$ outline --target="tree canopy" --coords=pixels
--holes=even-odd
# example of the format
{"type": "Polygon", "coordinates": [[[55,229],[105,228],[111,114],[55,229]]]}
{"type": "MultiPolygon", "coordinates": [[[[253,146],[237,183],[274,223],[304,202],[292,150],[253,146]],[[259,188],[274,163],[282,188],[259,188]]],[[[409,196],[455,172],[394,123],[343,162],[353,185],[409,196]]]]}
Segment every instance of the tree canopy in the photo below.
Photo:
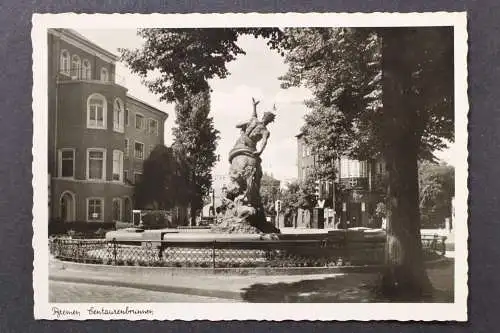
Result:
{"type": "Polygon", "coordinates": [[[419,165],[419,181],[420,203],[419,201],[422,223],[426,227],[444,227],[445,218],[450,218],[452,208],[451,202],[454,195],[454,167],[443,163],[438,164],[434,163],[424,162],[419,165]]]}
{"type": "Polygon", "coordinates": [[[418,170],[417,159],[433,159],[433,151],[446,147],[446,141],[453,141],[454,133],[453,91],[454,87],[453,32],[451,27],[419,27],[415,28],[309,28],[287,29],[286,34],[288,52],[285,57],[290,69],[282,78],[284,87],[304,85],[312,90],[314,98],[307,105],[313,110],[306,117],[306,123],[303,129],[305,140],[313,149],[323,169],[318,172],[332,180],[336,172],[333,161],[341,155],[363,160],[378,157],[383,158],[387,166],[387,196],[388,244],[398,244],[402,249],[388,248],[387,262],[394,268],[385,273],[383,283],[385,292],[395,292],[399,295],[409,293],[418,297],[429,290],[430,283],[424,269],[421,251],[418,170]]]}
{"type": "Polygon", "coordinates": [[[146,207],[162,210],[171,208],[177,205],[186,205],[190,196],[189,187],[190,179],[187,172],[190,168],[183,152],[174,148],[157,145],[144,162],[143,167],[143,175],[141,180],[135,187],[135,199],[137,207],[143,209],[148,208],[146,207]]]}
{"type": "Polygon", "coordinates": [[[282,204],[283,210],[290,209],[295,210],[299,208],[306,209],[311,209],[315,207],[317,201],[315,194],[315,181],[313,176],[310,176],[300,183],[296,181],[289,184],[286,189],[281,192],[280,197],[283,203],[282,204]]]}
{"type": "MultiPolygon", "coordinates": [[[[289,65],[289,70],[282,78],[284,88],[303,85],[311,89],[314,97],[306,103],[311,112],[305,116],[304,136],[317,155],[321,166],[319,176],[334,177],[335,169],[332,161],[341,154],[360,159],[372,158],[380,155],[386,143],[384,139],[385,124],[382,89],[383,67],[382,47],[385,34],[392,32],[384,29],[366,28],[295,28],[286,30],[286,43],[288,50],[284,59],[289,65]]],[[[413,127],[419,139],[419,157],[425,159],[433,159],[432,152],[445,147],[447,141],[453,141],[453,39],[449,28],[419,28],[410,30],[404,37],[409,48],[402,49],[399,55],[411,69],[411,88],[404,92],[408,108],[417,109],[417,117],[413,127]]]]}
{"type": "Polygon", "coordinates": [[[203,197],[208,195],[212,182],[211,170],[217,159],[215,152],[219,132],[214,127],[213,118],[209,117],[210,109],[210,93],[206,90],[190,96],[176,105],[176,125],[173,129],[174,141],[174,145],[183,151],[189,166],[190,178],[192,180],[191,189],[191,205],[194,210],[200,209],[203,204],[203,197]]]}
{"type": "Polygon", "coordinates": [[[183,101],[190,95],[209,90],[208,80],[215,78],[226,78],[229,74],[226,65],[246,52],[237,45],[237,38],[243,34],[248,34],[268,38],[268,45],[272,48],[281,50],[283,43],[283,31],[276,28],[206,28],[174,29],[139,29],[137,34],[145,40],[142,48],[131,50],[121,49],[121,59],[129,66],[133,73],[137,74],[142,78],[145,85],[154,93],[159,95],[161,99],[168,102],[183,101]]]}

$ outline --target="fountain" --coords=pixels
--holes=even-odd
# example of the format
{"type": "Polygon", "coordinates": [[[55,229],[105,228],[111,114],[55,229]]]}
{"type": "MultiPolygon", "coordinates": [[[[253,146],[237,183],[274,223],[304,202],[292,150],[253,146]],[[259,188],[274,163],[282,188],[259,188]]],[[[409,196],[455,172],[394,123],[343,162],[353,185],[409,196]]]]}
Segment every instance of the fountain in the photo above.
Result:
{"type": "Polygon", "coordinates": [[[279,229],[267,222],[260,194],[260,185],[262,176],[261,155],[267,144],[270,133],[266,126],[275,120],[275,114],[271,112],[265,112],[260,121],[257,116],[257,106],[259,102],[252,98],[253,106],[253,111],[251,119],[235,126],[240,129],[240,136],[229,154],[229,175],[230,181],[225,194],[224,205],[225,213],[221,222],[213,226],[212,232],[216,233],[243,234],[266,234],[279,233],[279,229]]]}

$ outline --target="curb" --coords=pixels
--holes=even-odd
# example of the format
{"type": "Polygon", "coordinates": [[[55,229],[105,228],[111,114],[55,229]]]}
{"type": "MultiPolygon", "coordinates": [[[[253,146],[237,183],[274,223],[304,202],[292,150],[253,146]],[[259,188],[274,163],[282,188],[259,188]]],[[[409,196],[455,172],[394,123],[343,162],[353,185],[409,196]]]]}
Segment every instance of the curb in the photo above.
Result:
{"type": "MultiPolygon", "coordinates": [[[[112,280],[99,278],[80,276],[63,276],[55,274],[49,274],[49,280],[52,281],[76,283],[89,284],[105,286],[122,287],[153,291],[175,293],[240,301],[244,301],[244,292],[202,288],[177,286],[129,281],[112,280]]],[[[226,274],[235,276],[248,275],[277,275],[275,270],[274,274],[235,274],[234,270],[231,275],[224,271],[235,269],[218,269],[223,271],[215,274],[213,269],[194,268],[184,269],[177,268],[155,267],[115,266],[75,263],[53,260],[54,264],[62,265],[61,270],[73,270],[80,273],[100,271],[101,273],[111,272],[115,273],[119,272],[128,273],[145,273],[192,276],[204,276],[200,270],[205,270],[205,275],[222,275],[226,274]]],[[[308,267],[309,273],[301,273],[306,277],[311,274],[360,273],[373,273],[380,272],[384,266],[369,266],[365,267],[353,266],[347,266],[343,267],[323,268],[316,268],[313,273],[308,267]]],[[[426,268],[432,268],[454,262],[452,258],[441,258],[436,260],[425,263],[426,268]]],[[[283,269],[280,269],[282,275],[302,275],[295,269],[294,274],[283,274],[283,269]]]]}
{"type": "MultiPolygon", "coordinates": [[[[202,275],[207,276],[223,275],[232,276],[261,276],[284,275],[304,275],[327,274],[350,273],[372,273],[381,272],[386,265],[352,266],[320,267],[265,267],[243,268],[199,268],[195,267],[189,268],[167,267],[126,266],[120,266],[97,264],[89,264],[65,261],[62,261],[54,258],[50,260],[53,264],[60,265],[62,269],[79,270],[94,272],[111,272],[136,273],[167,274],[173,276],[177,275],[182,276],[198,276],[202,275]]],[[[435,260],[424,262],[425,268],[430,268],[455,261],[451,258],[444,257],[435,260]]]]}
{"type": "Polygon", "coordinates": [[[83,277],[65,276],[49,275],[49,280],[51,281],[66,282],[97,285],[104,286],[123,287],[153,291],[174,293],[217,298],[243,301],[242,294],[241,292],[210,289],[206,289],[164,285],[143,283],[120,281],[115,281],[83,277]]]}
{"type": "Polygon", "coordinates": [[[272,276],[307,275],[328,274],[351,273],[374,273],[382,271],[385,265],[349,266],[321,267],[264,267],[242,268],[201,268],[195,267],[189,268],[167,267],[128,266],[121,266],[98,264],[92,264],[64,261],[56,259],[51,259],[53,264],[60,265],[62,269],[87,271],[88,272],[106,272],[115,273],[119,272],[128,273],[164,274],[173,276],[177,275],[182,276],[215,276],[219,275],[232,276],[272,276]]]}

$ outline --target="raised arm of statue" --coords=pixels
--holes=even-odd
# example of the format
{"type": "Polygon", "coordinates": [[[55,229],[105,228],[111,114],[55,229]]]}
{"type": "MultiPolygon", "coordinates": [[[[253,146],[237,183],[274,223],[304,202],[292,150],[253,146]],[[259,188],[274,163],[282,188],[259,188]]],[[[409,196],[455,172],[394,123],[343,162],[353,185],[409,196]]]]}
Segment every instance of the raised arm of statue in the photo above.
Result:
{"type": "Polygon", "coordinates": [[[252,117],[253,118],[257,118],[257,106],[260,102],[261,101],[257,101],[252,97],[253,110],[252,117]]]}
{"type": "Polygon", "coordinates": [[[247,121],[243,121],[243,122],[237,124],[236,127],[237,128],[241,129],[243,132],[247,132],[247,128],[251,131],[255,125],[258,121],[257,112],[257,106],[260,102],[261,101],[257,101],[252,97],[253,110],[251,118],[247,121]]]}

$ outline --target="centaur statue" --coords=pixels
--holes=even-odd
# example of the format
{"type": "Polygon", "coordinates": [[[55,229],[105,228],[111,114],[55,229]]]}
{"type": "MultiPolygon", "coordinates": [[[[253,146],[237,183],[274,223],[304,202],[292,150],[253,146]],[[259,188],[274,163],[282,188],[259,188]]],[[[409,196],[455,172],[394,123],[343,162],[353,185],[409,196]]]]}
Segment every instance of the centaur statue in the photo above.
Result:
{"type": "MultiPolygon", "coordinates": [[[[247,121],[240,123],[236,127],[240,129],[240,136],[229,154],[230,167],[229,172],[230,183],[227,189],[226,198],[229,203],[226,213],[220,224],[214,226],[213,230],[219,232],[246,233],[276,233],[280,231],[271,224],[267,222],[260,194],[260,185],[262,176],[261,155],[267,144],[270,134],[267,125],[274,121],[276,115],[272,112],[265,112],[260,121],[257,116],[257,106],[259,102],[252,98],[253,106],[253,110],[252,117],[247,121]]],[[[275,106],[272,111],[276,111],[275,106]]]]}

